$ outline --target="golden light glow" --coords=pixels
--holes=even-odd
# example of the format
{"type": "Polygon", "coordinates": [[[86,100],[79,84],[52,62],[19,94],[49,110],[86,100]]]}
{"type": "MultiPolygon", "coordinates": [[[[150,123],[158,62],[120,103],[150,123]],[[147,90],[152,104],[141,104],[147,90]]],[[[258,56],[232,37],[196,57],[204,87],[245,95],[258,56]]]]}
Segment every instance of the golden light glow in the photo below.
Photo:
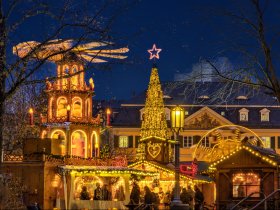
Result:
{"type": "Polygon", "coordinates": [[[62,96],[58,98],[57,101],[57,117],[63,117],[67,116],[67,101],[66,97],[62,96]]]}
{"type": "Polygon", "coordinates": [[[72,39],[64,40],[60,39],[50,40],[50,41],[46,43],[42,43],[34,41],[23,42],[13,47],[13,54],[17,55],[21,58],[24,58],[26,56],[30,56],[35,59],[47,59],[48,61],[55,62],[60,61],[64,58],[65,52],[69,52],[74,53],[77,57],[86,61],[94,63],[98,63],[107,62],[104,58],[124,59],[128,56],[120,55],[128,52],[130,50],[126,47],[117,49],[98,49],[94,50],[92,49],[110,45],[113,43],[107,42],[93,42],[85,44],[81,44],[77,46],[73,47],[76,43],[72,39]],[[33,49],[37,49],[36,52],[32,53],[33,49]],[[101,57],[101,59],[97,57],[101,57]]]}
{"type": "MultiPolygon", "coordinates": [[[[74,117],[82,117],[82,107],[83,107],[82,103],[82,99],[79,97],[74,97],[72,100],[72,111],[71,115],[74,117]]],[[[68,110],[68,105],[67,108],[68,112],[70,110],[70,106],[68,110]]]]}
{"type": "Polygon", "coordinates": [[[83,151],[79,151],[84,153],[84,158],[87,158],[87,137],[86,133],[82,130],[76,130],[72,132],[71,137],[71,155],[73,155],[73,149],[78,149],[83,151]],[[84,142],[76,142],[73,140],[75,140],[79,141],[84,140],[84,142]],[[77,144],[80,143],[80,145],[78,145],[78,148],[76,144],[74,145],[73,142],[77,143],[77,144]],[[79,146],[84,146],[80,148],[79,146]],[[82,134],[83,136],[80,135],[82,134]]]}
{"type": "Polygon", "coordinates": [[[143,118],[141,128],[141,140],[143,140],[152,137],[165,140],[167,137],[167,126],[165,112],[163,99],[163,95],[159,78],[157,68],[152,68],[152,70],[150,78],[149,87],[147,91],[147,95],[146,99],[145,106],[143,113],[143,118]]]}
{"type": "MultiPolygon", "coordinates": [[[[154,138],[159,139],[165,142],[168,136],[167,129],[168,131],[165,111],[163,98],[163,94],[157,68],[153,67],[151,72],[149,85],[146,98],[144,110],[143,109],[141,128],[140,134],[141,138],[140,137],[140,142],[144,142],[146,140],[150,138],[154,138]]],[[[146,150],[144,145],[145,143],[138,145],[137,154],[137,159],[142,160],[146,158],[145,153],[146,155],[146,150]]]]}
{"type": "Polygon", "coordinates": [[[58,137],[57,138],[57,133],[62,133],[62,134],[65,139],[66,135],[64,131],[60,129],[57,129],[55,130],[51,133],[51,139],[57,139],[58,137]]]}
{"type": "MultiPolygon", "coordinates": [[[[169,173],[171,175],[175,175],[175,171],[170,169],[165,168],[151,162],[144,160],[140,160],[142,161],[139,161],[129,165],[128,168],[133,168],[139,165],[141,165],[142,167],[143,163],[146,167],[152,167],[159,170],[159,173],[164,172],[169,173]]],[[[201,183],[210,183],[209,181],[201,180],[199,180],[193,179],[185,175],[180,175],[180,178],[183,179],[187,180],[191,182],[198,183],[196,184],[201,183]]],[[[175,182],[174,180],[170,180],[171,182],[175,182]]]]}
{"type": "Polygon", "coordinates": [[[237,152],[241,150],[241,149],[245,149],[246,150],[252,154],[257,157],[259,157],[263,160],[274,166],[277,166],[277,162],[276,162],[264,155],[263,155],[256,151],[254,151],[250,148],[246,146],[238,146],[236,150],[225,156],[222,156],[220,160],[213,162],[209,167],[210,170],[214,170],[216,169],[216,165],[220,163],[229,158],[237,152]]]}
{"type": "Polygon", "coordinates": [[[47,131],[45,130],[43,130],[41,134],[41,139],[45,138],[47,134],[47,131]]]}
{"type": "Polygon", "coordinates": [[[91,90],[93,90],[95,86],[94,82],[92,78],[90,78],[89,81],[90,86],[91,90]]]}
{"type": "Polygon", "coordinates": [[[93,131],[91,135],[91,143],[92,147],[89,148],[91,148],[91,154],[94,152],[92,150],[95,149],[99,148],[99,141],[98,136],[96,131],[93,131]]]}
{"type": "Polygon", "coordinates": [[[177,106],[171,110],[171,126],[173,129],[177,129],[179,130],[183,128],[184,126],[184,120],[185,112],[183,108],[179,106],[177,106]]]}
{"type": "MultiPolygon", "coordinates": [[[[217,132],[217,130],[227,128],[231,128],[229,129],[235,128],[234,135],[235,133],[233,140],[229,139],[226,141],[230,141],[236,144],[235,145],[234,149],[239,146],[241,145],[240,132],[241,131],[235,131],[242,129],[251,133],[256,137],[258,143],[260,143],[261,147],[264,147],[264,144],[261,138],[252,130],[243,126],[232,124],[228,125],[222,125],[214,128],[210,130],[203,136],[201,138],[194,150],[193,154],[193,158],[197,158],[199,156],[198,153],[198,152],[202,152],[201,151],[208,155],[209,155],[210,159],[208,157],[208,161],[210,161],[211,158],[214,158],[215,157],[210,154],[215,154],[215,156],[217,156],[217,152],[215,149],[219,146],[219,142],[221,143],[225,143],[227,142],[222,139],[217,139],[220,140],[213,148],[211,148],[201,147],[202,143],[206,138],[210,134],[213,132],[217,132]]],[[[223,154],[226,151],[230,151],[229,149],[225,149],[224,151],[223,149],[223,154]]],[[[224,145],[230,145],[228,144],[230,143],[226,144],[224,145]]]]}
{"type": "Polygon", "coordinates": [[[66,107],[67,111],[69,111],[71,110],[71,106],[69,105],[67,105],[67,109],[66,107]]]}
{"type": "Polygon", "coordinates": [[[111,112],[110,108],[107,108],[106,110],[106,114],[109,115],[111,114],[111,112]]]}
{"type": "Polygon", "coordinates": [[[33,112],[33,108],[29,108],[29,112],[28,110],[29,114],[33,114],[34,110],[33,112]]]}

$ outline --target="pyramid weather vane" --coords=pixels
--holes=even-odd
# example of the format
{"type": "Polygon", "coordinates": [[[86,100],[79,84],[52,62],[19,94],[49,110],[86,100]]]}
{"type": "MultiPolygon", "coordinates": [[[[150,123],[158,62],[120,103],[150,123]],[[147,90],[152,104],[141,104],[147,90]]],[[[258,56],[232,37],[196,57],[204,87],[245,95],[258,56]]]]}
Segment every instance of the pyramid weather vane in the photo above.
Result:
{"type": "Polygon", "coordinates": [[[159,53],[163,50],[158,48],[157,49],[156,44],[153,44],[153,45],[152,49],[149,49],[148,51],[150,55],[150,59],[149,57],[150,60],[157,58],[155,59],[159,59],[159,53]]]}

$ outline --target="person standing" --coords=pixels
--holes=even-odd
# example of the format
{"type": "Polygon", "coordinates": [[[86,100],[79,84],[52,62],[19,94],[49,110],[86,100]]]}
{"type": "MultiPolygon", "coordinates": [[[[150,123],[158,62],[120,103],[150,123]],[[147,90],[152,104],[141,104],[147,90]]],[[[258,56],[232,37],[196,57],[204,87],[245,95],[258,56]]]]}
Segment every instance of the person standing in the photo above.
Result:
{"type": "Polygon", "coordinates": [[[180,200],[181,200],[183,204],[189,204],[190,206],[190,203],[191,199],[192,199],[190,194],[187,192],[186,188],[184,188],[183,187],[182,192],[180,195],[180,200]]]}
{"type": "Polygon", "coordinates": [[[80,196],[80,199],[83,200],[90,200],[90,198],[89,194],[87,190],[87,187],[85,186],[83,186],[82,189],[80,196]]]}
{"type": "Polygon", "coordinates": [[[190,203],[189,203],[192,210],[194,206],[194,204],[193,200],[194,200],[195,193],[192,189],[190,185],[187,187],[187,192],[190,196],[190,203]]]}
{"type": "Polygon", "coordinates": [[[101,190],[100,183],[96,183],[96,189],[94,191],[94,198],[92,199],[97,200],[101,200],[101,190]]]}
{"type": "Polygon", "coordinates": [[[131,191],[130,198],[131,203],[135,204],[139,204],[140,200],[140,188],[136,182],[133,182],[133,186],[131,191]]]}
{"type": "Polygon", "coordinates": [[[165,209],[169,208],[167,207],[170,206],[171,198],[170,191],[167,191],[164,196],[163,201],[165,209]]]}
{"type": "Polygon", "coordinates": [[[110,200],[110,193],[107,187],[107,184],[104,184],[101,190],[101,200],[110,200]]]}
{"type": "Polygon", "coordinates": [[[200,210],[202,206],[204,201],[204,197],[203,194],[197,186],[195,184],[194,190],[195,188],[195,210],[200,210]]]}
{"type": "Polygon", "coordinates": [[[151,206],[153,202],[153,195],[150,189],[148,188],[150,187],[145,186],[144,189],[145,193],[144,197],[144,201],[145,205],[146,205],[145,210],[151,210],[152,208],[151,206]]]}

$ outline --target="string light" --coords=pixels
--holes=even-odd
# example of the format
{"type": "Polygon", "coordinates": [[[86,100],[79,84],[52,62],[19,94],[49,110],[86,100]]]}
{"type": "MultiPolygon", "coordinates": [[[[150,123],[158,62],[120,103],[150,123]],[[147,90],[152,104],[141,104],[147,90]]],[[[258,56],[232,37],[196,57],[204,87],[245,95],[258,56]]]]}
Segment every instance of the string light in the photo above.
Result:
{"type": "Polygon", "coordinates": [[[221,159],[223,160],[220,160],[216,161],[209,166],[210,171],[211,170],[215,170],[216,168],[215,166],[227,159],[228,159],[237,152],[241,150],[242,149],[244,149],[252,154],[257,157],[259,157],[264,161],[265,161],[270,164],[274,166],[277,166],[277,162],[276,162],[264,155],[263,155],[260,153],[256,151],[255,151],[248,147],[243,145],[244,146],[241,146],[237,147],[237,149],[231,153],[226,156],[222,156],[221,159]]]}

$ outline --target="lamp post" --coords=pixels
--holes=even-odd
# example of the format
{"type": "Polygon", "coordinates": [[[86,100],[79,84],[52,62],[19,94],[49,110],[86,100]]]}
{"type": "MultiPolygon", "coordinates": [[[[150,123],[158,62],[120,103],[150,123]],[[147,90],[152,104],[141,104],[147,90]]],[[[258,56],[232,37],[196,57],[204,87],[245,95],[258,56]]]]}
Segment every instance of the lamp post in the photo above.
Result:
{"type": "Polygon", "coordinates": [[[171,126],[173,133],[174,131],[175,150],[175,180],[174,199],[171,205],[175,207],[176,206],[181,206],[180,194],[180,190],[179,179],[180,181],[179,172],[179,164],[180,148],[180,144],[178,140],[177,140],[179,133],[180,130],[183,129],[184,125],[184,109],[179,106],[176,106],[175,108],[171,110],[171,126]]]}

